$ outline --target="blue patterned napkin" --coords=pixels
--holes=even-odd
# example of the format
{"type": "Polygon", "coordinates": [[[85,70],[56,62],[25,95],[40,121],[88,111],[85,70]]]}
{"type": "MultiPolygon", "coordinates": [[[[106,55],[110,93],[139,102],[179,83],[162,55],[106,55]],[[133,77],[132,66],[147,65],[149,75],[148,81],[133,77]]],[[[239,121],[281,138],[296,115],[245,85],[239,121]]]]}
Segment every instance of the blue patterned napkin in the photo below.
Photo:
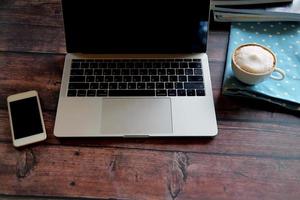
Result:
{"type": "Polygon", "coordinates": [[[300,111],[300,22],[259,22],[257,23],[232,23],[229,42],[226,65],[223,84],[223,94],[237,96],[246,96],[271,102],[280,105],[289,109],[300,111]],[[273,80],[269,78],[263,82],[253,86],[249,86],[238,81],[234,76],[231,67],[231,56],[235,48],[244,43],[257,43],[265,46],[271,49],[277,55],[277,66],[285,71],[286,75],[285,79],[281,81],[273,80]]]}

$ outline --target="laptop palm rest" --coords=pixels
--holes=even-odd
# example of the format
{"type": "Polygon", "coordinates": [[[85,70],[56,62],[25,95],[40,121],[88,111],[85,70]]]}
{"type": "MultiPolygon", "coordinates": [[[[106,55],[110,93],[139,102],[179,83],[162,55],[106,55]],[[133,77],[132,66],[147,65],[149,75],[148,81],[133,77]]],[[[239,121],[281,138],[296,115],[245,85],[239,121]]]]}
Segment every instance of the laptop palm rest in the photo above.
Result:
{"type": "Polygon", "coordinates": [[[103,99],[102,103],[101,124],[101,134],[121,134],[125,136],[138,135],[153,135],[157,134],[172,135],[173,133],[172,119],[171,106],[171,99],[167,98],[156,99],[142,98],[112,98],[108,99],[103,99]]]}

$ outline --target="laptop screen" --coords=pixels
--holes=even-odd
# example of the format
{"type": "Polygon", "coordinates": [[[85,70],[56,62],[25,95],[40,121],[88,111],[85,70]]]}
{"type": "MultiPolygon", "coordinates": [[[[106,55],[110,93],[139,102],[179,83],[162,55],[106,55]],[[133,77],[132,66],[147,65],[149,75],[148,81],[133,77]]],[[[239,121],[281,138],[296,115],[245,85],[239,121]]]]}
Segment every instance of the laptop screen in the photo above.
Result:
{"type": "Polygon", "coordinates": [[[78,0],[74,1],[68,0],[62,0],[67,50],[67,52],[72,53],[78,52],[83,53],[179,53],[202,52],[206,52],[208,26],[209,6],[209,0],[203,0],[193,1],[189,0],[181,1],[175,1],[165,0],[161,1],[151,0],[132,1],[126,0],[121,1],[109,0],[78,0]]]}

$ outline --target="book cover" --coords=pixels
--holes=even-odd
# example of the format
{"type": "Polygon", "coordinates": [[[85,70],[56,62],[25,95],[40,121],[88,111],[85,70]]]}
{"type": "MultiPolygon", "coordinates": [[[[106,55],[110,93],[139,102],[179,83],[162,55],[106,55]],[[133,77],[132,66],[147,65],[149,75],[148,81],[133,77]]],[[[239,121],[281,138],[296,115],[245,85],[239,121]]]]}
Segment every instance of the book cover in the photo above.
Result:
{"type": "Polygon", "coordinates": [[[223,94],[226,95],[248,97],[267,101],[279,105],[292,110],[300,111],[300,22],[262,22],[250,23],[244,22],[246,23],[232,23],[228,47],[226,64],[224,73],[223,86],[223,94]],[[234,49],[245,43],[257,43],[265,46],[271,49],[276,54],[277,60],[277,66],[285,71],[286,75],[285,79],[281,81],[277,81],[270,78],[261,83],[253,86],[247,85],[239,81],[234,77],[231,66],[231,59],[234,49]]]}
{"type": "Polygon", "coordinates": [[[259,4],[267,4],[278,3],[287,2],[291,2],[294,0],[211,0],[211,4],[212,6],[219,5],[242,5],[259,4]]]}
{"type": "Polygon", "coordinates": [[[214,19],[217,21],[229,22],[230,21],[300,21],[300,0],[295,0],[291,3],[282,5],[282,4],[274,6],[275,5],[269,6],[252,6],[248,7],[242,6],[216,6],[214,9],[214,19]]]}

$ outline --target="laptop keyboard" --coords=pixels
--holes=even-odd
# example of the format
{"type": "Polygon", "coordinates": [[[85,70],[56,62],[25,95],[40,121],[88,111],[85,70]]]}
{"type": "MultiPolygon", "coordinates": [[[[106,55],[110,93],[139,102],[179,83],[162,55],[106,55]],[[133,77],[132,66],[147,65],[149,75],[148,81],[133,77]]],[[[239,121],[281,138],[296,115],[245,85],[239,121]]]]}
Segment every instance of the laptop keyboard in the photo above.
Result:
{"type": "Polygon", "coordinates": [[[91,97],[98,96],[102,97],[109,96],[205,96],[201,59],[123,59],[106,60],[82,59],[74,59],[72,62],[68,88],[67,96],[91,97]]]}

